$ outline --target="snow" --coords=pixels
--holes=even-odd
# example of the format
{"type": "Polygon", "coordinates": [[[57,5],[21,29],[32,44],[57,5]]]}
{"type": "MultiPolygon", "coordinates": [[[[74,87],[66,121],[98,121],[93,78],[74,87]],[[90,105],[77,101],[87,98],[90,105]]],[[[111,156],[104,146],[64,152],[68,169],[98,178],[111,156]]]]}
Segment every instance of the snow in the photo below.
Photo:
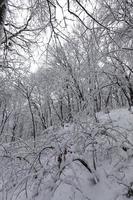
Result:
{"type": "Polygon", "coordinates": [[[102,122],[104,122],[108,120],[108,121],[112,121],[114,125],[115,125],[128,130],[132,130],[133,128],[133,116],[132,112],[128,111],[129,110],[125,108],[121,108],[121,109],[112,110],[110,113],[106,114],[105,114],[102,112],[98,113],[97,116],[102,122]]]}
{"type": "Polygon", "coordinates": [[[133,138],[132,134],[133,126],[133,114],[125,108],[121,109],[113,110],[110,113],[106,114],[102,112],[97,113],[98,122],[87,116],[78,117],[73,124],[67,124],[63,127],[55,127],[49,129],[47,134],[40,136],[36,142],[37,147],[34,151],[31,140],[24,142],[19,140],[11,144],[4,144],[0,148],[0,163],[1,169],[0,180],[0,200],[22,200],[26,199],[31,200],[75,200],[124,200],[133,198],[132,192],[133,188],[133,138]],[[26,148],[31,145],[32,148],[26,148]],[[91,173],[88,169],[88,166],[91,170],[91,173]]]}

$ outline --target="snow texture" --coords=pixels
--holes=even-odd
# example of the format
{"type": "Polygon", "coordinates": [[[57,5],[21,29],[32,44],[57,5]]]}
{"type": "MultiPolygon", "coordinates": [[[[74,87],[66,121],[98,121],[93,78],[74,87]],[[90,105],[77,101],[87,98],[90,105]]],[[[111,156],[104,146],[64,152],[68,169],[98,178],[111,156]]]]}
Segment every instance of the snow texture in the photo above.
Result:
{"type": "Polygon", "coordinates": [[[43,134],[36,140],[36,148],[33,148],[32,140],[27,141],[19,140],[13,143],[9,143],[1,144],[0,149],[0,165],[1,169],[0,178],[0,200],[26,200],[24,199],[32,200],[80,200],[124,200],[133,198],[133,138],[132,134],[133,128],[133,115],[125,108],[114,110],[107,114],[101,112],[97,114],[98,122],[91,118],[83,116],[75,118],[74,124],[66,124],[63,128],[57,127],[52,127],[47,130],[47,134],[43,134]]]}

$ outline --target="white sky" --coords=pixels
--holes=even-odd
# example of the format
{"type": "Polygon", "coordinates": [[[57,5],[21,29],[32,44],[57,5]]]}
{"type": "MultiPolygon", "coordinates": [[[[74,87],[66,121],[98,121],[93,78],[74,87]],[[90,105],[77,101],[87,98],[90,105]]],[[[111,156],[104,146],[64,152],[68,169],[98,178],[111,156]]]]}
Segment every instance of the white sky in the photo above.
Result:
{"type": "MultiPolygon", "coordinates": [[[[40,44],[38,48],[37,47],[33,47],[33,60],[34,60],[31,64],[30,71],[34,73],[35,72],[37,71],[38,67],[42,65],[44,60],[44,56],[42,56],[42,52],[46,51],[44,45],[40,45],[43,44],[47,44],[50,35],[48,30],[46,35],[43,31],[42,34],[40,36],[40,44]]],[[[67,7],[64,7],[64,13],[67,18],[71,19],[71,20],[67,20],[67,29],[62,29],[62,32],[66,34],[71,33],[73,24],[73,19],[75,19],[74,16],[70,15],[67,10],[67,7]]],[[[58,22],[63,21],[63,17],[61,8],[57,5],[56,10],[56,18],[58,22]]],[[[24,18],[22,17],[27,15],[27,11],[23,11],[23,16],[22,15],[18,14],[17,20],[20,24],[24,22],[24,18]]],[[[88,8],[87,6],[87,8],[88,12],[92,13],[93,9],[93,5],[95,6],[95,0],[92,0],[92,6],[90,3],[88,8]]],[[[64,6],[67,1],[65,0],[58,0],[58,1],[62,7],[64,6]]],[[[23,4],[26,4],[27,2],[27,0],[24,0],[23,4]]],[[[71,9],[73,10],[74,9],[71,5],[71,9]]],[[[61,24],[64,26],[64,23],[61,24]]],[[[77,14],[79,13],[77,10],[77,14]]],[[[20,0],[19,0],[17,1],[22,1],[20,0]]],[[[61,31],[61,28],[60,29],[61,31]]]]}
{"type": "MultiPolygon", "coordinates": [[[[75,23],[72,21],[76,18],[73,16],[69,13],[68,13],[67,9],[68,8],[63,6],[65,6],[65,5],[67,1],[65,0],[58,0],[58,1],[62,7],[63,7],[64,7],[64,11],[64,15],[70,19],[72,20],[67,20],[67,28],[65,31],[63,28],[62,32],[68,35],[71,33],[73,24],[75,23]]],[[[36,69],[37,71],[39,65],[42,65],[41,61],[40,63],[41,57],[41,53],[42,53],[38,48],[38,52],[37,49],[34,53],[34,55],[36,62],[32,64],[32,66],[30,70],[32,71],[30,72],[36,72],[36,69]]],[[[61,8],[57,5],[56,10],[56,18],[58,22],[63,21],[63,17],[61,8]]],[[[91,14],[92,13],[94,8],[96,5],[96,0],[90,0],[90,3],[87,2],[87,5],[90,5],[87,7],[87,11],[91,14]]],[[[47,44],[49,34],[47,34],[47,37],[45,36],[47,39],[46,38],[46,42],[47,44]]],[[[84,14],[82,15],[81,13],[81,17],[84,18],[84,14]]],[[[71,5],[71,9],[73,10],[74,9],[71,5]]],[[[61,24],[64,26],[64,23],[61,24]]],[[[84,6],[86,4],[85,2],[84,6]]],[[[78,11],[77,14],[79,13],[78,11]]],[[[43,49],[42,50],[43,52],[43,49]]]]}

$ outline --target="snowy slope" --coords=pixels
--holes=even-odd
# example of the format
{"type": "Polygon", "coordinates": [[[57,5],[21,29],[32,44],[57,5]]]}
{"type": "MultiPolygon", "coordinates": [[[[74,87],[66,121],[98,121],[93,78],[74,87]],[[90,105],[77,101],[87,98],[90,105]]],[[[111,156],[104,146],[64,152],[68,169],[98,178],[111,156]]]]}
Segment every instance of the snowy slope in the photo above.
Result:
{"type": "Polygon", "coordinates": [[[81,200],[120,200],[133,199],[133,115],[126,108],[111,111],[109,114],[101,113],[103,112],[97,113],[98,122],[87,116],[75,118],[74,124],[66,124],[64,128],[56,127],[50,128],[47,134],[38,138],[36,149],[30,148],[30,142],[27,141],[24,147],[24,142],[16,141],[17,145],[5,145],[0,152],[1,155],[0,160],[1,169],[0,180],[0,200],[13,200],[17,199],[22,200],[26,199],[31,200],[68,200],[72,199],[81,200]]]}

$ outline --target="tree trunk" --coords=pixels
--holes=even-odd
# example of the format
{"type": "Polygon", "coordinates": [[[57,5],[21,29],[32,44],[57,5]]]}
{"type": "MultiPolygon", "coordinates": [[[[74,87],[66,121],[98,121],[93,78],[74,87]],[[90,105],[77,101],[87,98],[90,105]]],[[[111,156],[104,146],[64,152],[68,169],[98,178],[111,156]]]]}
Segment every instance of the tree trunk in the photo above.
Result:
{"type": "Polygon", "coordinates": [[[30,97],[27,97],[29,107],[32,121],[33,134],[32,132],[34,139],[34,148],[35,146],[36,134],[35,123],[34,116],[31,105],[30,97]]]}

